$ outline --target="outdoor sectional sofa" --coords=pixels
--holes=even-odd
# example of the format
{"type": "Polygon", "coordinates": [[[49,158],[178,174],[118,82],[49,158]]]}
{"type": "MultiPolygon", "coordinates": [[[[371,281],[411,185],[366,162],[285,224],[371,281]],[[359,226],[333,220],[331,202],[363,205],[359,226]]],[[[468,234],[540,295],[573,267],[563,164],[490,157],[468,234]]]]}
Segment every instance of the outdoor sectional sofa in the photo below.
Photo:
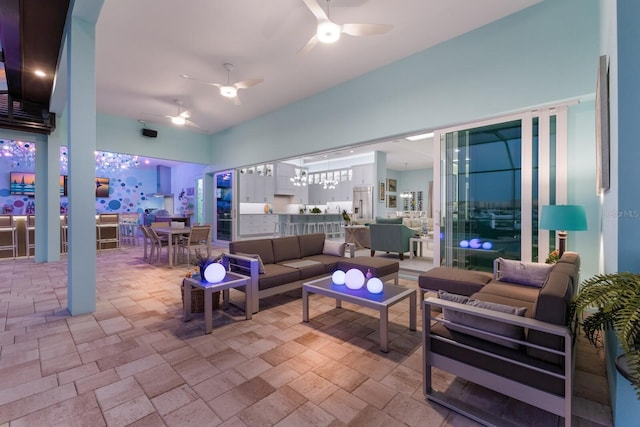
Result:
{"type": "Polygon", "coordinates": [[[249,240],[230,241],[227,257],[233,270],[251,276],[251,286],[253,286],[253,297],[251,310],[256,314],[259,310],[259,299],[301,288],[303,283],[318,278],[331,275],[337,269],[345,271],[355,267],[366,274],[368,272],[384,281],[394,280],[398,284],[399,262],[382,258],[361,257],[349,258],[345,257],[346,243],[326,240],[324,233],[249,240]]]}
{"type": "Polygon", "coordinates": [[[437,368],[563,417],[567,426],[571,424],[572,381],[574,362],[572,321],[569,317],[571,300],[579,283],[580,258],[576,252],[565,252],[558,263],[552,266],[514,261],[496,260],[494,274],[450,269],[440,267],[421,274],[419,284],[422,291],[437,291],[441,298],[429,297],[423,302],[423,325],[435,320],[430,328],[423,328],[424,369],[424,393],[427,398],[485,424],[506,422],[486,412],[466,406],[452,395],[433,390],[432,369],[437,368]],[[538,286],[529,281],[511,277],[513,271],[531,269],[548,269],[538,286]],[[502,274],[505,267],[502,263],[509,263],[509,274],[502,274]],[[509,307],[510,314],[498,311],[509,307]],[[513,283],[506,280],[514,280],[521,283],[513,283]]]}

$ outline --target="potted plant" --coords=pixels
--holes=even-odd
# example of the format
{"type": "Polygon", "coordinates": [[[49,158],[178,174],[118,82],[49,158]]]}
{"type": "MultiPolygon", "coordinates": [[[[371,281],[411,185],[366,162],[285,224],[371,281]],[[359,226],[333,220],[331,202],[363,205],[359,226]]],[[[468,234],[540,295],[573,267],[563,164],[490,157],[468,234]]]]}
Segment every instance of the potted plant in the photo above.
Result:
{"type": "Polygon", "coordinates": [[[345,225],[349,225],[350,221],[351,220],[349,215],[346,210],[343,210],[342,213],[342,217],[345,222],[345,225]]]}
{"type": "Polygon", "coordinates": [[[222,254],[214,258],[210,257],[207,253],[202,253],[199,249],[195,249],[195,253],[196,257],[194,264],[198,267],[201,279],[205,278],[204,277],[204,271],[209,264],[220,261],[222,258],[222,254]]]}
{"type": "Polygon", "coordinates": [[[592,344],[596,345],[601,332],[610,329],[614,331],[623,350],[628,368],[627,376],[633,384],[637,394],[640,399],[640,275],[627,272],[597,275],[583,282],[579,292],[572,304],[572,319],[574,314],[580,315],[585,309],[593,308],[597,309],[594,313],[586,316],[579,322],[586,336],[592,344]]]}

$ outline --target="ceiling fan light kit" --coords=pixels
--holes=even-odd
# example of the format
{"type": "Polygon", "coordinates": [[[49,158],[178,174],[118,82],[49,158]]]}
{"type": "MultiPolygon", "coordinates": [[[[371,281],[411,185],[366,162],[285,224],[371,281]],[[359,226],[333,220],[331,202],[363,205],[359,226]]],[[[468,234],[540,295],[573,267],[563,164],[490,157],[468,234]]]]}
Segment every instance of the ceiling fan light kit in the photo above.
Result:
{"type": "Polygon", "coordinates": [[[330,21],[319,22],[317,29],[317,33],[316,35],[318,40],[323,43],[329,44],[337,42],[340,38],[341,32],[341,27],[338,25],[330,21]]]}
{"type": "Polygon", "coordinates": [[[237,96],[237,89],[233,86],[221,86],[220,89],[220,94],[225,97],[228,98],[233,98],[237,96]]]}

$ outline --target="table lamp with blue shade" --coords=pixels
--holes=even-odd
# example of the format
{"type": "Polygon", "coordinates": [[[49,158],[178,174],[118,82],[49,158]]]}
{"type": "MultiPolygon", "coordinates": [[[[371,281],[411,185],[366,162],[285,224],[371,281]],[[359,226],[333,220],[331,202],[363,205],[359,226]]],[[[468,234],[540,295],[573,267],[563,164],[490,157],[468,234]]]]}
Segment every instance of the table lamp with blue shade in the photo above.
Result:
{"type": "Polygon", "coordinates": [[[544,205],[542,208],[539,226],[542,229],[557,231],[559,242],[559,256],[562,256],[566,248],[567,231],[586,231],[587,227],[586,212],[583,206],[577,205],[544,205]]]}

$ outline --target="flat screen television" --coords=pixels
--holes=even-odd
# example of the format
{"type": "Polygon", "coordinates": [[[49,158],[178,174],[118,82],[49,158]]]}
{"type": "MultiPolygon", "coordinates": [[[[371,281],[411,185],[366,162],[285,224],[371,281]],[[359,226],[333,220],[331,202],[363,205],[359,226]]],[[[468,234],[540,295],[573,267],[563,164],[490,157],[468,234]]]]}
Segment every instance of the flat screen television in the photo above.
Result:
{"type": "MultiPolygon", "coordinates": [[[[31,172],[10,172],[10,195],[20,195],[35,196],[35,173],[31,172]]],[[[67,175],[59,175],[59,186],[60,196],[67,196],[67,175]]]]}
{"type": "Polygon", "coordinates": [[[96,177],[95,181],[96,187],[96,197],[102,198],[106,198],[109,197],[109,178],[106,178],[96,177]]]}

